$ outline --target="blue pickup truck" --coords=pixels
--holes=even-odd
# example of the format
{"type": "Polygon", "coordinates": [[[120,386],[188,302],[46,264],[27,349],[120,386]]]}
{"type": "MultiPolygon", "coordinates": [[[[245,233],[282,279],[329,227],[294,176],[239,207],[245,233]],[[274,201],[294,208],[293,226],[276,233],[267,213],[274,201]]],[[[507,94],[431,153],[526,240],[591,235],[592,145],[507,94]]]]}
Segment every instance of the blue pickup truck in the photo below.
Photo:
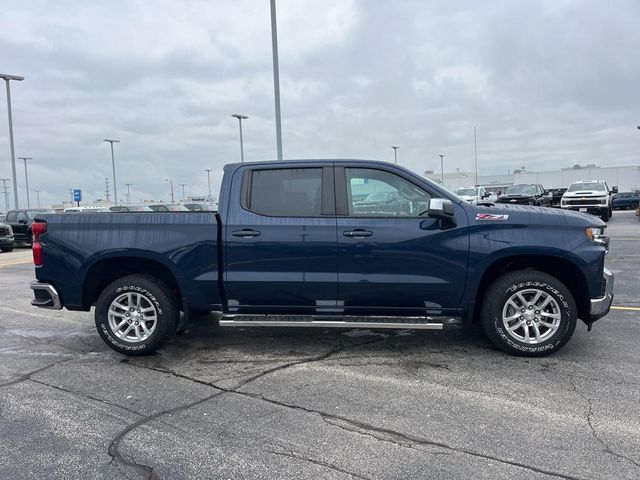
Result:
{"type": "Polygon", "coordinates": [[[32,282],[35,307],[89,311],[94,306],[97,331],[110,348],[128,355],[149,354],[163,345],[175,332],[182,312],[186,317],[211,311],[222,312],[220,325],[442,329],[445,318],[461,317],[466,325],[480,324],[489,338],[507,353],[526,356],[544,356],[560,349],[572,337],[578,317],[589,326],[608,312],[613,298],[613,276],[604,266],[608,243],[603,222],[595,216],[530,206],[473,206],[442,187],[397,165],[359,160],[289,161],[232,164],[225,166],[218,212],[85,214],[81,215],[41,215],[32,226],[37,281],[32,282]]]}

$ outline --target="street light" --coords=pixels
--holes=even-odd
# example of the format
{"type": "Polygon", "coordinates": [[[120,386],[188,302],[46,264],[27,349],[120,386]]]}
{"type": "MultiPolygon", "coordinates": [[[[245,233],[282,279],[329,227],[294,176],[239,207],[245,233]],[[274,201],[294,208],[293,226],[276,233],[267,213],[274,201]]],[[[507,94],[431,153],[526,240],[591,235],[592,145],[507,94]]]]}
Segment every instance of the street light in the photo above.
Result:
{"type": "Polygon", "coordinates": [[[3,183],[3,191],[5,199],[5,211],[9,212],[7,211],[10,209],[9,202],[9,190],[6,184],[7,181],[12,180],[8,178],[3,178],[1,179],[0,179],[3,183]]]}
{"type": "Polygon", "coordinates": [[[187,203],[186,202],[185,189],[186,184],[182,183],[181,182],[182,192],[183,204],[187,203]]]}
{"type": "Polygon", "coordinates": [[[165,179],[165,181],[170,182],[171,202],[173,205],[174,201],[174,194],[173,183],[172,179],[165,179]]]}
{"type": "Polygon", "coordinates": [[[440,154],[441,166],[441,185],[444,186],[444,175],[443,162],[444,154],[440,154]]]}
{"type": "Polygon", "coordinates": [[[283,160],[282,147],[281,116],[280,103],[279,70],[277,36],[276,7],[275,0],[270,0],[271,20],[272,44],[273,64],[274,86],[275,107],[276,125],[277,149],[277,160],[283,160]]]}
{"type": "Polygon", "coordinates": [[[391,147],[394,151],[394,163],[397,164],[397,150],[401,147],[397,146],[391,146],[391,147]]]}
{"type": "Polygon", "coordinates": [[[127,188],[127,204],[130,205],[130,186],[134,185],[133,184],[127,183],[125,185],[127,188]]]}
{"type": "Polygon", "coordinates": [[[15,160],[13,132],[12,113],[11,107],[10,86],[10,80],[19,81],[24,80],[24,77],[20,76],[5,74],[0,74],[0,76],[6,83],[6,90],[8,114],[9,138],[10,142],[11,162],[13,182],[15,208],[18,209],[19,205],[17,189],[17,181],[15,160]]]}
{"type": "Polygon", "coordinates": [[[37,200],[37,208],[40,208],[40,201],[39,196],[40,190],[36,190],[37,200]]]}
{"type": "Polygon", "coordinates": [[[117,188],[116,175],[114,155],[113,143],[117,143],[121,142],[119,140],[111,139],[105,139],[102,141],[110,143],[111,151],[112,162],[113,178],[113,189],[114,193],[115,205],[118,205],[117,188]]]}
{"type": "Polygon", "coordinates": [[[212,200],[211,190],[210,173],[213,170],[209,169],[208,169],[203,170],[207,173],[208,183],[208,201],[211,202],[212,200]]]}
{"type": "Polygon", "coordinates": [[[248,119],[248,116],[246,116],[239,114],[232,114],[232,117],[237,118],[239,122],[240,145],[241,158],[241,162],[244,162],[243,143],[242,122],[243,119],[248,119]]]}
{"type": "Polygon", "coordinates": [[[27,161],[33,159],[30,157],[18,157],[19,159],[24,161],[25,177],[26,187],[27,205],[27,209],[30,209],[29,188],[28,179],[27,165],[27,161]]]}

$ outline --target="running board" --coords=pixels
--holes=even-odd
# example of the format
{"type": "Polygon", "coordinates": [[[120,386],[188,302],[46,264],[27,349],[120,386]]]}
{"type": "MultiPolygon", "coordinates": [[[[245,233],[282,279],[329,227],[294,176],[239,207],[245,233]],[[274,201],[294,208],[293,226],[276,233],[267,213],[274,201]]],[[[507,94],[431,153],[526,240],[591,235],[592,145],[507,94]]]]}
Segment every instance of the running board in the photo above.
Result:
{"type": "Polygon", "coordinates": [[[421,323],[415,322],[407,322],[403,323],[397,322],[377,322],[355,321],[341,321],[319,320],[300,321],[254,320],[233,320],[224,318],[218,321],[220,326],[244,327],[260,326],[265,327],[312,327],[335,328],[367,328],[390,329],[420,329],[443,330],[443,323],[437,323],[425,322],[421,323]]]}

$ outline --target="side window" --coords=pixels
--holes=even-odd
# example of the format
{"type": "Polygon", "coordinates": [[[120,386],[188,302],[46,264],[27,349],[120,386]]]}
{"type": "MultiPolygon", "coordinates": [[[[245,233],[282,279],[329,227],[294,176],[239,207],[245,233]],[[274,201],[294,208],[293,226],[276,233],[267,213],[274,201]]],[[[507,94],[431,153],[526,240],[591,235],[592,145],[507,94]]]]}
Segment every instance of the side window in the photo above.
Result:
{"type": "Polygon", "coordinates": [[[395,174],[381,170],[362,168],[345,168],[347,193],[347,200],[349,211],[349,216],[362,217],[416,217],[428,208],[431,196],[419,187],[395,174]]]}
{"type": "Polygon", "coordinates": [[[322,190],[322,168],[287,168],[283,169],[252,170],[248,195],[245,207],[255,213],[269,216],[298,217],[321,216],[322,190]]]}
{"type": "Polygon", "coordinates": [[[7,215],[6,221],[9,222],[13,223],[17,223],[17,212],[9,212],[7,215]]]}

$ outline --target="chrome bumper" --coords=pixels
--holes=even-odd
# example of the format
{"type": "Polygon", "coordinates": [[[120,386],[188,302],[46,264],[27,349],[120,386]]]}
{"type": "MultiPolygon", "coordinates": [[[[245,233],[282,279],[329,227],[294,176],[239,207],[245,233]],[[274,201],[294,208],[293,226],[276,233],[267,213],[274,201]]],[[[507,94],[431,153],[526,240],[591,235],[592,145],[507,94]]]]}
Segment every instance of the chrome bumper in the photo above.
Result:
{"type": "Polygon", "coordinates": [[[605,292],[603,297],[590,300],[590,322],[595,321],[604,316],[609,312],[612,302],[614,294],[613,290],[614,288],[614,275],[606,268],[604,268],[603,276],[605,281],[605,292]]]}
{"type": "Polygon", "coordinates": [[[63,308],[57,290],[52,285],[35,281],[30,282],[30,288],[34,291],[35,298],[31,301],[31,305],[41,308],[54,309],[59,310],[63,308]]]}

